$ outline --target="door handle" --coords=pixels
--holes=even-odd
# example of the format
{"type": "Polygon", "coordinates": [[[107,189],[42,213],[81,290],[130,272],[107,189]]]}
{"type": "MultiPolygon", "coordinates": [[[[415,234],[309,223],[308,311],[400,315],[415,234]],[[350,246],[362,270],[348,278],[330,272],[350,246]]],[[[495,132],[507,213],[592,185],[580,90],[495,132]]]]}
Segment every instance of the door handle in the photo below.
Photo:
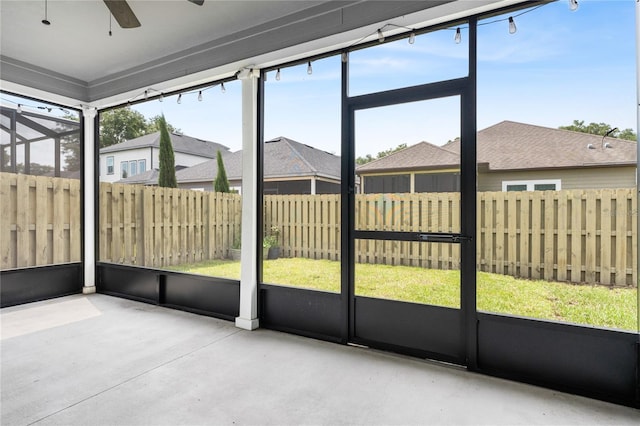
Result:
{"type": "Polygon", "coordinates": [[[460,243],[463,241],[471,241],[473,238],[459,234],[453,234],[431,233],[420,233],[416,236],[419,241],[428,242],[454,243],[460,243]]]}

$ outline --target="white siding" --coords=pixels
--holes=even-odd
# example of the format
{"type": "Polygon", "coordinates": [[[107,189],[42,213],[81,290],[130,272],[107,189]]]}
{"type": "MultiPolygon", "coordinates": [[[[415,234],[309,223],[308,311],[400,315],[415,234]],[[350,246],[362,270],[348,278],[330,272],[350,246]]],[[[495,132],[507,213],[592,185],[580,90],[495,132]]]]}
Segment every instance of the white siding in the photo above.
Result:
{"type": "Polygon", "coordinates": [[[115,182],[121,179],[120,170],[120,165],[123,160],[128,162],[134,160],[138,161],[141,160],[146,160],[146,170],[151,170],[151,150],[150,146],[145,148],[140,148],[124,151],[105,153],[101,153],[99,158],[100,166],[100,181],[105,182],[115,182]],[[107,175],[107,157],[114,157],[114,170],[113,174],[107,175]]]}
{"type": "MultiPolygon", "coordinates": [[[[159,149],[150,147],[145,147],[122,151],[105,153],[100,153],[100,181],[107,182],[115,182],[121,179],[121,163],[125,161],[129,162],[135,160],[146,160],[146,170],[157,169],[159,164],[159,149]],[[114,157],[114,173],[110,175],[107,174],[107,157],[114,157]]],[[[192,166],[210,160],[210,158],[190,154],[180,153],[174,153],[175,162],[176,166],[192,166]]]]}

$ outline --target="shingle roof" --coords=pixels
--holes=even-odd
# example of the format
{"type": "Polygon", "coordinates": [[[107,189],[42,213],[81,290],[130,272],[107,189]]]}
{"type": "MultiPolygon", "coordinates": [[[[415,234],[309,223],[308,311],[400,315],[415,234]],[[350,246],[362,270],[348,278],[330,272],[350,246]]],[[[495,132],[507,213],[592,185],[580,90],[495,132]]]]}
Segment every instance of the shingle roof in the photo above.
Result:
{"type": "MultiPolygon", "coordinates": [[[[606,138],[611,148],[603,148],[601,136],[509,121],[504,121],[477,132],[477,140],[478,163],[486,163],[489,170],[522,170],[627,165],[636,165],[636,142],[612,138],[606,138]],[[590,144],[594,149],[589,149],[590,144]]],[[[422,142],[382,158],[357,167],[358,173],[395,170],[430,169],[455,166],[459,167],[460,140],[456,139],[439,148],[426,142],[422,142]]]]}
{"type": "MultiPolygon", "coordinates": [[[[170,136],[174,152],[177,152],[196,155],[208,158],[215,158],[217,150],[224,151],[229,151],[229,148],[221,144],[215,142],[207,141],[180,134],[170,133],[170,136]]],[[[154,147],[159,148],[160,136],[160,132],[156,132],[100,149],[100,154],[105,153],[123,151],[133,149],[148,147],[154,147]]]]}
{"type": "MultiPolygon", "coordinates": [[[[283,137],[280,137],[266,142],[264,148],[265,178],[277,178],[307,176],[320,176],[340,180],[340,157],[329,153],[283,137]]],[[[194,166],[183,169],[176,174],[178,182],[196,182],[214,180],[217,174],[217,160],[213,159],[194,166]]],[[[222,153],[226,173],[229,180],[240,180],[242,176],[242,150],[232,153],[222,153]]]]}
{"type": "Polygon", "coordinates": [[[423,141],[382,158],[370,162],[357,167],[357,172],[370,172],[374,171],[378,172],[401,169],[448,168],[454,167],[459,169],[460,165],[459,154],[450,151],[427,142],[423,141]]]}
{"type": "MultiPolygon", "coordinates": [[[[478,163],[488,163],[490,170],[511,170],[585,167],[623,165],[635,165],[637,142],[611,138],[605,140],[612,148],[603,148],[602,144],[603,140],[602,136],[509,121],[504,121],[477,132],[478,163]],[[594,149],[589,149],[590,144],[594,149]]],[[[460,151],[460,140],[447,143],[443,148],[455,152],[460,151]]]]}

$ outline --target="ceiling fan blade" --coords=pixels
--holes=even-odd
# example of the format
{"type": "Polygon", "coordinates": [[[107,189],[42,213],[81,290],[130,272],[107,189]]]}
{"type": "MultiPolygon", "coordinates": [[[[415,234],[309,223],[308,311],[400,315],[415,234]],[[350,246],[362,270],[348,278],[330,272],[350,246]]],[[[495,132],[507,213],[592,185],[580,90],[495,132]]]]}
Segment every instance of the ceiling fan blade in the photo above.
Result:
{"type": "Polygon", "coordinates": [[[202,6],[204,2],[204,0],[188,0],[188,1],[197,5],[202,6]]]}
{"type": "Polygon", "coordinates": [[[115,19],[122,28],[133,28],[140,27],[141,24],[130,7],[125,0],[103,0],[106,5],[115,19]]]}

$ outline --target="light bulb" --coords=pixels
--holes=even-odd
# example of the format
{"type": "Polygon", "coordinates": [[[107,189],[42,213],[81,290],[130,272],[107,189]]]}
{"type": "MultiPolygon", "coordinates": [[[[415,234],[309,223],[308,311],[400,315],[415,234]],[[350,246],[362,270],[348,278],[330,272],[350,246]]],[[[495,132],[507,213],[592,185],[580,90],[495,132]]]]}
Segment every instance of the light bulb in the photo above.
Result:
{"type": "Polygon", "coordinates": [[[346,52],[342,52],[341,57],[342,62],[345,63],[348,61],[348,53],[346,52]]]}
{"type": "Polygon", "coordinates": [[[199,91],[198,97],[198,101],[202,101],[203,100],[202,91],[199,91]]]}
{"type": "Polygon", "coordinates": [[[578,9],[579,5],[577,0],[570,0],[569,2],[569,6],[571,11],[576,11],[578,9]]]}
{"type": "Polygon", "coordinates": [[[163,102],[163,95],[164,94],[160,93],[159,100],[159,102],[163,102]]]}
{"type": "Polygon", "coordinates": [[[313,71],[312,68],[311,62],[310,61],[308,62],[307,73],[309,75],[311,75],[313,71]]]}
{"type": "Polygon", "coordinates": [[[377,32],[378,40],[380,43],[384,42],[385,38],[383,34],[381,29],[378,29],[377,32]]]}
{"type": "Polygon", "coordinates": [[[226,93],[226,89],[223,82],[222,84],[221,82],[221,91],[222,93],[226,93]]]}
{"type": "Polygon", "coordinates": [[[147,100],[148,98],[148,90],[145,90],[144,93],[144,99],[147,100]]]}
{"type": "Polygon", "coordinates": [[[412,31],[410,34],[408,42],[410,44],[414,44],[415,42],[415,32],[412,31]]]}
{"type": "Polygon", "coordinates": [[[281,73],[280,69],[277,69],[277,71],[275,77],[276,81],[280,81],[281,77],[281,73]]]}
{"type": "Polygon", "coordinates": [[[16,112],[19,114],[23,113],[22,112],[22,105],[20,104],[18,104],[16,112]]]}
{"type": "Polygon", "coordinates": [[[513,17],[509,17],[508,19],[509,25],[509,33],[511,34],[515,34],[517,30],[517,28],[514,20],[513,17]]]}
{"type": "Polygon", "coordinates": [[[181,100],[182,94],[179,94],[178,98],[177,99],[177,103],[180,104],[181,104],[181,100]]]}
{"type": "Polygon", "coordinates": [[[462,43],[461,42],[461,32],[460,28],[457,28],[456,31],[455,37],[454,39],[456,44],[462,43]]]}

